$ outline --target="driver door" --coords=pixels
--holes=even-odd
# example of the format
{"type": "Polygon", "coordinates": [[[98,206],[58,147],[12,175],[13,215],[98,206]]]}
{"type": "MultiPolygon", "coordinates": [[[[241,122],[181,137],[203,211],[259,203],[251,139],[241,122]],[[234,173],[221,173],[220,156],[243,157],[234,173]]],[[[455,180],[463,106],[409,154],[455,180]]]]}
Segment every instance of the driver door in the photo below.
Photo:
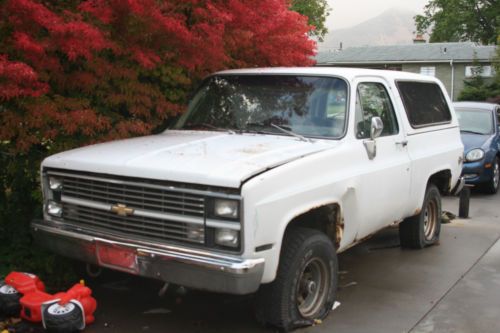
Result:
{"type": "Polygon", "coordinates": [[[382,120],[384,128],[380,136],[375,139],[376,149],[376,156],[371,160],[365,150],[361,159],[363,173],[359,176],[361,183],[359,187],[358,198],[359,208],[358,212],[359,224],[357,239],[365,237],[385,226],[401,219],[404,215],[408,206],[410,186],[410,161],[407,147],[407,143],[399,115],[395,112],[393,100],[390,90],[384,81],[371,78],[365,81],[359,81],[356,87],[355,125],[354,132],[359,145],[365,149],[363,141],[370,139],[371,117],[378,117],[382,120]]]}

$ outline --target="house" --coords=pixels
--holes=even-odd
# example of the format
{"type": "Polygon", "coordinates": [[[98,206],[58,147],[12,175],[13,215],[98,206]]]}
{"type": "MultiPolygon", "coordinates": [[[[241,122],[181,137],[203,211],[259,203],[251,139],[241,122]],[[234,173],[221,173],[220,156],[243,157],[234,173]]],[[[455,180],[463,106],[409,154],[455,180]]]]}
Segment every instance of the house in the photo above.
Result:
{"type": "Polygon", "coordinates": [[[404,45],[376,46],[353,47],[340,50],[321,52],[316,55],[317,66],[363,67],[364,68],[387,69],[411,72],[434,76],[440,79],[444,84],[452,100],[456,100],[464,86],[464,80],[480,74],[487,81],[492,79],[495,73],[492,64],[492,60],[495,55],[495,46],[482,46],[471,42],[459,43],[427,43],[419,36],[414,40],[414,44],[404,45]]]}

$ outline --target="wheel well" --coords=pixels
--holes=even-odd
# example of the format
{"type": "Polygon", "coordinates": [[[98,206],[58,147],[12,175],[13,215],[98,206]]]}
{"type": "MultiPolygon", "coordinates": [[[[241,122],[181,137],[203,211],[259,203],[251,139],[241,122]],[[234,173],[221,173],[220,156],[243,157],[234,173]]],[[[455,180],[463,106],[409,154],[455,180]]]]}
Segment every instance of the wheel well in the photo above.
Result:
{"type": "Polygon", "coordinates": [[[303,227],[318,230],[326,234],[330,238],[337,249],[340,245],[340,243],[343,233],[343,229],[344,225],[341,219],[340,208],[338,204],[334,203],[314,208],[292,219],[286,228],[285,233],[291,228],[296,227],[303,227]]]}
{"type": "Polygon", "coordinates": [[[448,193],[450,190],[451,171],[449,170],[443,170],[441,171],[436,173],[432,175],[429,179],[428,183],[431,183],[437,186],[437,187],[441,193],[442,194],[448,193]]]}

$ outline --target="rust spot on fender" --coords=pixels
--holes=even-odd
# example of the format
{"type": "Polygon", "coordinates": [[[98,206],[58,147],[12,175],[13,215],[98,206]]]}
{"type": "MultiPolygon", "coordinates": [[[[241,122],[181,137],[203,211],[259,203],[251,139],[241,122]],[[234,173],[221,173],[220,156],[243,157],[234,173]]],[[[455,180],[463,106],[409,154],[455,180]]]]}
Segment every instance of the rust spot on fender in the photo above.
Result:
{"type": "Polygon", "coordinates": [[[336,248],[339,248],[341,240],[342,240],[344,229],[344,224],[335,223],[336,230],[335,235],[335,244],[336,248]]]}
{"type": "Polygon", "coordinates": [[[421,210],[421,208],[417,208],[414,213],[413,216],[420,214],[421,210]]]}

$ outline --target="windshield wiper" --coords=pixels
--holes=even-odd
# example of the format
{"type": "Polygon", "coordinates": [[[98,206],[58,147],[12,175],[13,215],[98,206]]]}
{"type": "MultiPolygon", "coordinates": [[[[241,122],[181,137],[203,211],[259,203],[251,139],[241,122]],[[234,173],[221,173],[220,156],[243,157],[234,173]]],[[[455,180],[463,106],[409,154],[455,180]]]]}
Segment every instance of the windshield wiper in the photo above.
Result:
{"type": "Polygon", "coordinates": [[[486,135],[485,133],[477,132],[478,131],[465,130],[461,130],[461,132],[469,133],[473,134],[486,135]]]}
{"type": "Polygon", "coordinates": [[[226,131],[231,134],[236,134],[236,132],[235,131],[231,129],[218,127],[210,124],[208,123],[201,123],[195,124],[189,123],[191,124],[187,124],[184,128],[188,129],[190,128],[203,127],[211,129],[218,131],[226,131]]]}
{"type": "Polygon", "coordinates": [[[270,123],[271,126],[291,136],[293,136],[300,139],[301,141],[310,142],[314,142],[313,140],[305,137],[299,134],[293,132],[290,128],[286,129],[273,123],[270,123]]]}

